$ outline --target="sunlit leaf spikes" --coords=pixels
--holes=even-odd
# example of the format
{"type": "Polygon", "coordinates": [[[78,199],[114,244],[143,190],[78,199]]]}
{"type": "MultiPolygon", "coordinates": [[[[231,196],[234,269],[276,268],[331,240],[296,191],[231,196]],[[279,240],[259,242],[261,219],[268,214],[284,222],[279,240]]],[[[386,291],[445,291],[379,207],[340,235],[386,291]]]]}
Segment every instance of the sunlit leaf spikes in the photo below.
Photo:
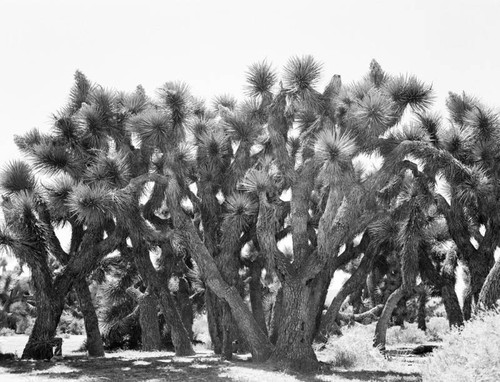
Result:
{"type": "Polygon", "coordinates": [[[270,97],[272,96],[272,89],[275,84],[277,80],[277,75],[271,64],[264,60],[260,62],[255,63],[250,66],[246,74],[246,79],[247,83],[246,90],[247,95],[253,97],[257,97],[259,96],[263,98],[270,97]]]}
{"type": "Polygon", "coordinates": [[[37,183],[29,165],[23,161],[15,160],[8,163],[2,170],[0,177],[0,186],[3,191],[8,194],[12,194],[22,192],[22,191],[31,192],[36,189],[37,183]]]}

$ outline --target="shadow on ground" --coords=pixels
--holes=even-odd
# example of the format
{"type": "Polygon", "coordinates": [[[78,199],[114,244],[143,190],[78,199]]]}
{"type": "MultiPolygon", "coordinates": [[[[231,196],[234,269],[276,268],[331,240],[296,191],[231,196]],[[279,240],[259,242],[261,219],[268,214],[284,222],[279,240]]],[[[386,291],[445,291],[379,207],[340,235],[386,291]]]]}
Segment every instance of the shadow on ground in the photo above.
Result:
{"type": "Polygon", "coordinates": [[[248,361],[240,359],[232,362],[225,362],[216,357],[207,355],[188,357],[178,357],[161,355],[157,356],[130,358],[123,358],[117,353],[102,359],[88,359],[80,355],[66,357],[62,360],[54,362],[19,360],[0,361],[0,380],[5,381],[83,381],[87,382],[102,381],[199,381],[240,381],[263,382],[267,381],[278,382],[310,381],[314,382],[327,381],[422,381],[418,373],[385,372],[383,371],[345,370],[332,369],[326,364],[320,373],[315,375],[304,375],[293,373],[287,373],[279,370],[271,364],[253,364],[248,361]]]}

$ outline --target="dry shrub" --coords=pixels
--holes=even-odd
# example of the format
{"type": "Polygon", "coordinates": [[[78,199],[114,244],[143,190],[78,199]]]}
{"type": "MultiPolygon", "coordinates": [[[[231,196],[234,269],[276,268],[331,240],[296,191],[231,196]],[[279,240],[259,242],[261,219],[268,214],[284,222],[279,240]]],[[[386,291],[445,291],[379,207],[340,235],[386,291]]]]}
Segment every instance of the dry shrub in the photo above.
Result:
{"type": "Polygon", "coordinates": [[[438,381],[468,382],[472,381],[491,382],[500,381],[500,311],[481,313],[471,321],[466,323],[462,330],[454,329],[447,335],[445,335],[443,348],[435,351],[422,368],[423,381],[433,382],[438,381]]]}
{"type": "Polygon", "coordinates": [[[406,323],[403,329],[399,326],[394,326],[389,328],[387,332],[387,345],[408,344],[420,344],[424,343],[428,341],[425,332],[419,329],[416,323],[406,323]]]}
{"type": "Polygon", "coordinates": [[[443,317],[431,317],[429,321],[426,325],[427,329],[426,333],[429,340],[432,341],[442,341],[445,337],[450,331],[449,323],[447,319],[443,317]]]}
{"type": "Polygon", "coordinates": [[[336,367],[349,368],[378,369],[385,368],[387,362],[379,351],[373,347],[372,340],[373,342],[374,325],[366,325],[356,324],[351,327],[343,328],[343,335],[339,337],[335,336],[330,337],[324,349],[320,351],[318,355],[321,360],[330,364],[336,367]]]}

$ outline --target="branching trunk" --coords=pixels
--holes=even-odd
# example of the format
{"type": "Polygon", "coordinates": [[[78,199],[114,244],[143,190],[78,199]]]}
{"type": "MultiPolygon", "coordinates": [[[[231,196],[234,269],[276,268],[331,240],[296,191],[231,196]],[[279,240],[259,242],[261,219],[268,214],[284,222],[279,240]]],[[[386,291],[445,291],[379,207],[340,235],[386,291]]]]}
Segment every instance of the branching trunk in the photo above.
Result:
{"type": "Polygon", "coordinates": [[[86,345],[89,357],[104,357],[104,349],[100,332],[98,318],[93,303],[91,294],[87,283],[85,279],[81,279],[76,281],[74,286],[79,302],[82,314],[83,314],[86,334],[86,345]]]}
{"type": "Polygon", "coordinates": [[[450,327],[456,326],[460,327],[464,325],[463,315],[459,303],[458,298],[455,291],[454,284],[445,283],[441,289],[441,292],[450,327]]]}
{"type": "Polygon", "coordinates": [[[404,295],[402,287],[399,287],[390,295],[383,309],[382,313],[378,322],[377,323],[375,332],[374,343],[373,345],[382,351],[385,350],[386,338],[386,334],[387,330],[392,314],[398,303],[403,296],[404,295]]]}
{"type": "Polygon", "coordinates": [[[335,323],[337,316],[344,301],[363,281],[365,279],[368,272],[371,261],[371,257],[365,254],[358,267],[352,275],[343,285],[332,301],[325,315],[323,316],[318,334],[318,340],[324,341],[334,330],[336,333],[337,326],[335,323]]]}
{"type": "Polygon", "coordinates": [[[249,285],[250,293],[250,301],[253,315],[258,324],[261,328],[264,333],[267,334],[267,330],[262,297],[262,287],[261,278],[262,266],[257,258],[256,260],[251,263],[250,268],[250,277],[251,277],[249,285]]]}

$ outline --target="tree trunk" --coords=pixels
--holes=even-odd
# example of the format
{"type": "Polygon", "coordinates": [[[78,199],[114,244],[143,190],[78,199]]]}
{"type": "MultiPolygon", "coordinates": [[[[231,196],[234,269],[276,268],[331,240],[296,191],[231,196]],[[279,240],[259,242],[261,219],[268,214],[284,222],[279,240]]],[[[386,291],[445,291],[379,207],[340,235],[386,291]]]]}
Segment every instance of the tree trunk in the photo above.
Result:
{"type": "Polygon", "coordinates": [[[317,335],[317,339],[324,342],[332,334],[338,332],[338,326],[335,321],[342,305],[345,299],[362,283],[366,276],[369,269],[370,262],[370,257],[365,254],[358,267],[348,280],[344,283],[339,291],[332,301],[326,313],[322,318],[320,328],[317,335]]]}
{"type": "Polygon", "coordinates": [[[250,295],[250,301],[253,315],[258,324],[261,328],[263,332],[267,335],[267,330],[262,297],[262,287],[261,278],[262,266],[258,260],[256,260],[251,263],[250,268],[250,277],[251,277],[249,285],[250,295]]]}
{"type": "Polygon", "coordinates": [[[159,276],[150,259],[148,250],[140,238],[132,238],[132,242],[134,246],[134,253],[133,258],[143,281],[147,283],[149,289],[157,298],[160,304],[161,309],[167,322],[171,329],[172,341],[175,349],[176,355],[180,356],[193,355],[194,353],[189,335],[183,323],[174,300],[170,293],[168,286],[167,280],[160,280],[159,276]]]}
{"type": "Polygon", "coordinates": [[[417,313],[417,324],[419,329],[425,331],[426,331],[427,327],[426,326],[426,312],[427,294],[425,291],[421,291],[423,292],[419,293],[417,304],[418,304],[417,313]]]}
{"type": "Polygon", "coordinates": [[[214,260],[202,242],[196,230],[191,221],[180,208],[177,201],[171,201],[169,204],[174,222],[174,224],[178,230],[186,235],[186,242],[190,254],[199,267],[206,285],[218,297],[224,300],[229,304],[232,314],[239,329],[246,334],[246,338],[251,348],[253,362],[266,361],[272,353],[272,346],[268,338],[260,328],[249,309],[241,297],[236,287],[228,285],[223,279],[214,260]]]}
{"type": "Polygon", "coordinates": [[[445,283],[441,289],[442,297],[450,327],[455,327],[453,326],[461,327],[464,325],[464,321],[462,311],[459,304],[458,298],[455,291],[454,285],[449,283],[445,283]]]}
{"type": "Polygon", "coordinates": [[[377,347],[379,350],[384,351],[386,342],[386,334],[389,323],[393,312],[397,305],[399,301],[404,295],[402,287],[398,287],[395,291],[391,293],[384,307],[381,315],[376,327],[373,347],[377,347]]]}
{"type": "Polygon", "coordinates": [[[184,277],[180,277],[178,290],[176,294],[176,300],[177,304],[184,326],[186,329],[191,340],[193,339],[193,335],[192,328],[194,318],[193,311],[193,306],[189,294],[189,285],[187,281],[184,277]]]}
{"type": "Polygon", "coordinates": [[[489,273],[485,281],[480,293],[479,298],[479,306],[488,309],[494,307],[497,301],[500,297],[500,260],[495,262],[495,264],[489,273]]]}
{"type": "Polygon", "coordinates": [[[81,311],[83,315],[86,334],[86,345],[89,357],[104,357],[104,349],[100,332],[98,318],[93,303],[91,294],[87,283],[85,279],[80,279],[75,282],[74,286],[79,302],[81,311]]]}
{"type": "Polygon", "coordinates": [[[209,332],[212,343],[212,348],[215,354],[222,354],[223,340],[223,331],[221,326],[222,318],[222,308],[220,302],[215,294],[210,290],[208,288],[205,292],[205,303],[207,311],[207,320],[209,332]]]}
{"type": "Polygon", "coordinates": [[[312,347],[313,336],[315,331],[315,323],[311,318],[309,301],[312,289],[300,280],[293,279],[282,283],[283,295],[283,312],[287,312],[282,317],[278,332],[278,336],[275,349],[272,356],[272,360],[287,368],[303,371],[310,371],[317,370],[319,364],[312,347]]]}
{"type": "Polygon", "coordinates": [[[37,299],[37,315],[34,326],[22,354],[22,359],[36,359],[40,360],[47,359],[51,359],[53,355],[53,346],[51,342],[55,336],[57,327],[64,307],[65,294],[61,295],[52,292],[52,290],[36,291],[37,299]]]}
{"type": "Polygon", "coordinates": [[[157,351],[161,349],[161,337],[158,318],[158,310],[157,299],[147,291],[146,291],[140,300],[139,305],[139,319],[141,330],[141,335],[142,351],[157,351]]]}
{"type": "Polygon", "coordinates": [[[273,306],[272,313],[270,320],[270,333],[269,337],[272,344],[276,344],[278,337],[278,332],[282,321],[283,299],[283,290],[284,289],[280,288],[277,293],[275,301],[273,306]]]}
{"type": "Polygon", "coordinates": [[[157,300],[148,290],[144,293],[142,293],[137,289],[133,287],[129,287],[126,291],[128,295],[132,297],[139,305],[139,320],[141,331],[141,342],[143,351],[151,351],[160,350],[161,346],[161,338],[158,317],[158,308],[157,300]]]}

